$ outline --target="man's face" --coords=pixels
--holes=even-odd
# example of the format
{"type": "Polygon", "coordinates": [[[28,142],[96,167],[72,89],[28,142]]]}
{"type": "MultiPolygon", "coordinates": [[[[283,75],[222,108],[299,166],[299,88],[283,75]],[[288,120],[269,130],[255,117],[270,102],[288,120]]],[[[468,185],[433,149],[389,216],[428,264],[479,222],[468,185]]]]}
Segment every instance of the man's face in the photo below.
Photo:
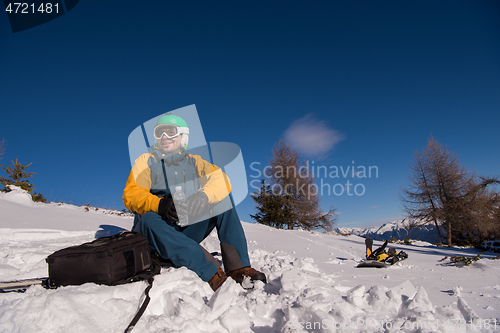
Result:
{"type": "Polygon", "coordinates": [[[177,152],[181,150],[181,135],[179,135],[173,138],[169,138],[168,139],[166,135],[163,135],[161,139],[156,139],[156,145],[161,152],[164,153],[170,153],[172,154],[177,152]]]}

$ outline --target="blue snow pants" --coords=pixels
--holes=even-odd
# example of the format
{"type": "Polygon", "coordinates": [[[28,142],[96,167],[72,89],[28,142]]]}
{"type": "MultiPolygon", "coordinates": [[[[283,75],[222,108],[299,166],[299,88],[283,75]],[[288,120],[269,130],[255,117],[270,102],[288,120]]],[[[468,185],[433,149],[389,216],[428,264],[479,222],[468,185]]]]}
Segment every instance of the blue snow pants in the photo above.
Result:
{"type": "Polygon", "coordinates": [[[157,251],[162,258],[171,260],[176,267],[184,266],[193,271],[204,281],[208,282],[218,269],[215,259],[199,245],[212,231],[215,227],[221,244],[221,249],[224,266],[226,273],[239,268],[250,266],[246,238],[234,205],[232,208],[220,214],[186,227],[178,227],[174,221],[164,221],[159,214],[152,212],[147,212],[143,215],[137,214],[134,221],[133,231],[139,232],[149,240],[150,249],[157,251]]]}

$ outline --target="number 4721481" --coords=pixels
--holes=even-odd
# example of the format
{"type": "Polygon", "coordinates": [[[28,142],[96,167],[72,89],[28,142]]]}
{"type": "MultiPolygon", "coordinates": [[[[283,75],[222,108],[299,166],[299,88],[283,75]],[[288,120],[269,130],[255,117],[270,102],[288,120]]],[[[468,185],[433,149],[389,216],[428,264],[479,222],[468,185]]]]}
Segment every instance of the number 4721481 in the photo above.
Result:
{"type": "Polygon", "coordinates": [[[47,3],[42,3],[37,6],[33,3],[8,3],[6,10],[7,12],[16,14],[45,13],[49,14],[54,13],[58,13],[59,7],[58,3],[53,4],[49,2],[47,3]]]}

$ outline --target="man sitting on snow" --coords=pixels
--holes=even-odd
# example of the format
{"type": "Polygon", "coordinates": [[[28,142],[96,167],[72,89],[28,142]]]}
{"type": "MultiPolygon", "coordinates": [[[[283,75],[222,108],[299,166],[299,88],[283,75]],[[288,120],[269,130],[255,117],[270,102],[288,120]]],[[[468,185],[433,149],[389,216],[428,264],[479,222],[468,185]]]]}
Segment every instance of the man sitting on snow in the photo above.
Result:
{"type": "Polygon", "coordinates": [[[229,179],[218,167],[204,160],[200,156],[189,154],[187,150],[189,135],[187,123],[180,117],[169,114],[159,117],[154,130],[155,143],[151,148],[151,153],[142,154],[136,161],[129,175],[123,194],[124,206],[136,213],[132,230],[140,233],[148,238],[152,252],[156,252],[161,258],[171,260],[176,267],[184,266],[193,271],[215,291],[220,287],[229,276],[241,284],[247,276],[252,281],[258,280],[266,282],[265,274],[250,267],[245,235],[235,208],[231,204],[229,179]],[[225,272],[223,272],[215,258],[199,245],[211,232],[215,228],[217,229],[225,272]],[[187,198],[184,203],[174,203],[172,196],[176,186],[181,186],[187,198]],[[179,226],[178,212],[183,215],[187,213],[190,221],[201,221],[187,226],[179,226]],[[210,213],[217,204],[228,208],[217,214],[210,213]]]}

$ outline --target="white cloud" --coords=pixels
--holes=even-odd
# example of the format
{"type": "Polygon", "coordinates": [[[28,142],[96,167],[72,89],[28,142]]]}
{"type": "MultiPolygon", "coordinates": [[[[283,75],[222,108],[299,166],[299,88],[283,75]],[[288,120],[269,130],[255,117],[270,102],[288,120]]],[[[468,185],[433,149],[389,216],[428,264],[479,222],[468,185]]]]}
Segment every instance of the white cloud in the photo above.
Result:
{"type": "Polygon", "coordinates": [[[312,157],[325,157],[344,137],[340,132],[327,126],[325,121],[318,120],[313,117],[311,113],[293,122],[289,128],[285,132],[285,141],[287,142],[302,154],[312,157]]]}

